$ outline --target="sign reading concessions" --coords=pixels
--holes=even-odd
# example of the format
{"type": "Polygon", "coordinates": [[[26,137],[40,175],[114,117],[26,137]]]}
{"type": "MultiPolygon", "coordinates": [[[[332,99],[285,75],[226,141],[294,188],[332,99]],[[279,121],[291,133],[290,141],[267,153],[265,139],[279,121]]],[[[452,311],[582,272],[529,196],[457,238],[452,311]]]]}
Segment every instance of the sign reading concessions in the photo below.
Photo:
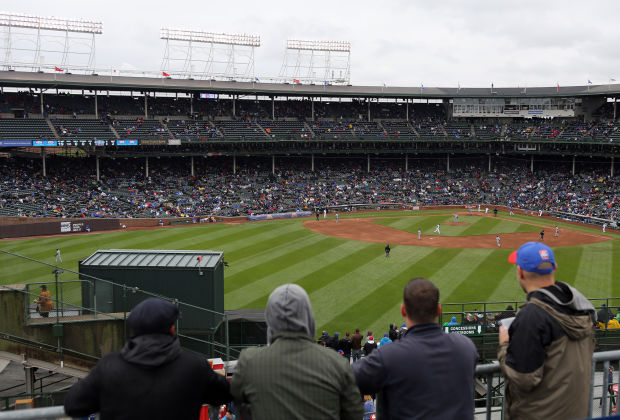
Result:
{"type": "Polygon", "coordinates": [[[36,140],[32,141],[32,146],[50,147],[54,147],[58,146],[58,142],[55,140],[36,140]]]}
{"type": "Polygon", "coordinates": [[[28,147],[32,146],[32,140],[0,140],[0,147],[28,147]]]}
{"type": "Polygon", "coordinates": [[[138,146],[138,140],[117,140],[116,143],[117,146],[138,146]]]}
{"type": "Polygon", "coordinates": [[[470,325],[450,326],[443,326],[445,333],[456,333],[464,335],[478,335],[482,333],[483,326],[479,324],[474,325],[470,325]]]}

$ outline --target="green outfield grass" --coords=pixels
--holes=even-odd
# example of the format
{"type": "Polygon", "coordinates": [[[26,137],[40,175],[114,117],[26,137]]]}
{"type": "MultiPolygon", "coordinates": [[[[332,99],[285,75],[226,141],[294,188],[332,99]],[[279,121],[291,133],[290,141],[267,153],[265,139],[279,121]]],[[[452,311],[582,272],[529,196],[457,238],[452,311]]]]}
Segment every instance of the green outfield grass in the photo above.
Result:
{"type": "MultiPolygon", "coordinates": [[[[317,323],[317,330],[350,331],[357,328],[383,333],[390,323],[401,323],[400,308],[403,287],[411,277],[426,276],[440,288],[442,302],[495,301],[523,300],[524,296],[515,279],[515,268],[507,262],[508,249],[450,249],[392,245],[391,258],[385,258],[382,244],[353,241],[326,236],[304,229],[301,219],[250,223],[234,226],[216,224],[187,226],[140,231],[131,231],[6,241],[0,242],[1,249],[53,264],[56,247],[62,250],[63,267],[77,271],[79,261],[98,249],[195,249],[223,251],[230,266],[225,269],[225,308],[231,309],[264,307],[270,292],[281,283],[293,282],[301,285],[309,292],[317,323]]],[[[608,234],[613,240],[590,245],[557,248],[555,252],[559,266],[556,278],[574,285],[591,298],[620,297],[620,235],[608,234]]],[[[469,224],[457,226],[442,225],[442,235],[471,235],[537,231],[541,228],[530,223],[593,231],[593,228],[572,225],[534,217],[519,216],[509,217],[502,211],[499,218],[462,215],[458,220],[469,224]]],[[[415,233],[419,227],[426,234],[430,234],[437,223],[453,222],[451,212],[436,210],[428,212],[378,212],[344,214],[340,217],[381,217],[376,223],[415,233]]],[[[53,281],[50,267],[0,253],[0,284],[9,284],[53,281]]],[[[80,293],[77,285],[65,291],[64,299],[79,303],[80,293]]],[[[76,280],[77,276],[65,272],[61,280],[76,280]]]]}

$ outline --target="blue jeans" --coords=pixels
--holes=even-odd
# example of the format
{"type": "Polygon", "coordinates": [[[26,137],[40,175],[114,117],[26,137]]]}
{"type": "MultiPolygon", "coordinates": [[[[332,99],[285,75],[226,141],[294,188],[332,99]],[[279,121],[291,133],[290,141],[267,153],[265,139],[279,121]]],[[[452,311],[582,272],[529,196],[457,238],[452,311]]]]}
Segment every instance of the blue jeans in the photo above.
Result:
{"type": "Polygon", "coordinates": [[[352,359],[354,363],[357,360],[361,359],[362,349],[353,349],[352,352],[352,359]]]}

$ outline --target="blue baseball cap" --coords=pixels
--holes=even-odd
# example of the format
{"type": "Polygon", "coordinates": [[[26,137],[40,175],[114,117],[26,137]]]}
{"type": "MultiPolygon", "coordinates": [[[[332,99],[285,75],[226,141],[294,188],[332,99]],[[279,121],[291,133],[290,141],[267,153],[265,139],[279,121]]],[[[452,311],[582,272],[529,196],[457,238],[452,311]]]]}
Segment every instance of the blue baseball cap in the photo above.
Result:
{"type": "Polygon", "coordinates": [[[522,245],[518,250],[511,253],[508,259],[509,262],[517,265],[526,271],[541,274],[548,274],[554,271],[557,267],[557,266],[553,252],[548,246],[538,242],[529,242],[522,245]]]}

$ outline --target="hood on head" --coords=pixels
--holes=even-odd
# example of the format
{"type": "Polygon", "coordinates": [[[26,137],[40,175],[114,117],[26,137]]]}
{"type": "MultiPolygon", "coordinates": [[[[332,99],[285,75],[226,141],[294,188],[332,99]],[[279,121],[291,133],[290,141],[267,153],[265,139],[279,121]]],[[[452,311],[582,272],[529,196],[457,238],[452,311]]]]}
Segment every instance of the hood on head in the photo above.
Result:
{"type": "Polygon", "coordinates": [[[313,338],[315,334],[315,323],[312,309],[307,293],[301,286],[294,284],[286,284],[276,288],[269,297],[265,313],[267,328],[267,341],[270,345],[275,335],[284,332],[301,332],[313,338]]]}

